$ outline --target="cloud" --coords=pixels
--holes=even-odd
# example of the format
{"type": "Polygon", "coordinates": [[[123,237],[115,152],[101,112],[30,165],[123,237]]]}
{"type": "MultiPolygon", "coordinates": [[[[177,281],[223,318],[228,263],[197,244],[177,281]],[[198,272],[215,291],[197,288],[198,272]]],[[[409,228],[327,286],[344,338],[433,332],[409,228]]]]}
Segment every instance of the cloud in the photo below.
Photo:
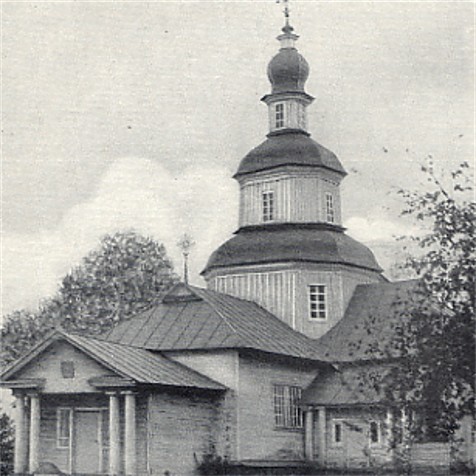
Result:
{"type": "Polygon", "coordinates": [[[353,216],[346,220],[344,224],[351,236],[358,240],[366,243],[379,242],[394,242],[396,238],[402,236],[413,235],[419,231],[405,223],[398,221],[393,221],[386,218],[377,217],[369,218],[357,216],[353,216]]]}
{"type": "Polygon", "coordinates": [[[164,244],[175,265],[177,272],[181,273],[181,256],[176,244],[183,233],[191,234],[196,243],[190,261],[191,281],[197,284],[201,283],[199,273],[204,266],[209,255],[237,226],[237,215],[238,191],[225,168],[192,166],[179,174],[173,174],[161,164],[148,159],[130,157],[116,160],[106,172],[92,198],[69,209],[58,226],[52,230],[34,234],[4,234],[2,245],[3,256],[2,273],[3,282],[2,301],[3,314],[20,307],[35,307],[40,299],[53,294],[63,276],[74,265],[90,250],[97,246],[98,240],[102,235],[122,229],[132,228],[152,236],[164,244]]]}

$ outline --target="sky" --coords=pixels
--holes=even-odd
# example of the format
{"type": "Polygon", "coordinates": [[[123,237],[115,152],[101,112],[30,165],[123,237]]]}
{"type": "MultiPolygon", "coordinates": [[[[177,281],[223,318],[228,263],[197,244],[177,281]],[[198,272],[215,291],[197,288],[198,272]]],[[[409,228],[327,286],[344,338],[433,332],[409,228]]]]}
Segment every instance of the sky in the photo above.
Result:
{"type": "MultiPolygon", "coordinates": [[[[237,229],[238,185],[231,177],[243,156],[266,138],[268,112],[259,99],[270,90],[265,67],[278,49],[276,38],[283,23],[281,5],[268,1],[63,2],[2,2],[2,314],[21,308],[34,309],[42,299],[54,294],[63,276],[108,233],[133,228],[164,243],[179,272],[181,268],[180,252],[176,245],[183,232],[192,235],[196,243],[191,255],[191,282],[203,286],[199,273],[211,252],[237,229]]],[[[343,218],[349,234],[370,246],[388,272],[399,253],[394,236],[419,232],[417,225],[398,217],[403,204],[396,194],[398,188],[422,190],[426,185],[419,168],[430,154],[443,174],[473,156],[474,107],[474,2],[331,2],[291,1],[291,22],[300,36],[297,46],[312,67],[306,91],[317,98],[308,111],[309,130],[315,140],[336,153],[349,173],[342,185],[343,218]]]]}

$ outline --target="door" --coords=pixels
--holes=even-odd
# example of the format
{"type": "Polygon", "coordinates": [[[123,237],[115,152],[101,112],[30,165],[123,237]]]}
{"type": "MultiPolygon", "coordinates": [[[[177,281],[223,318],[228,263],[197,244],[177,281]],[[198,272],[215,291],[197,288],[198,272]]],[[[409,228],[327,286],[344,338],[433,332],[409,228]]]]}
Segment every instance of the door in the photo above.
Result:
{"type": "Polygon", "coordinates": [[[346,466],[350,468],[366,467],[369,463],[368,424],[364,421],[360,420],[348,419],[343,422],[344,432],[344,442],[346,453],[346,466]]]}
{"type": "Polygon", "coordinates": [[[75,410],[74,427],[73,450],[74,457],[73,460],[73,473],[93,474],[100,472],[101,462],[100,451],[102,451],[100,441],[101,431],[100,433],[101,415],[101,411],[91,411],[75,410]]]}

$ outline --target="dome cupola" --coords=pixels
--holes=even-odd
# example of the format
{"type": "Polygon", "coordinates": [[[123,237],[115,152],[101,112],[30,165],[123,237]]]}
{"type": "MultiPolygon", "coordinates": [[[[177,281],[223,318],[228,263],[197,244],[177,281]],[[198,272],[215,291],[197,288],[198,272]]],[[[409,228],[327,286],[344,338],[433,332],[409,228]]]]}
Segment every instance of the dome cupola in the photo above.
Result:
{"type": "Polygon", "coordinates": [[[292,32],[294,28],[287,24],[282,30],[284,33],[277,38],[281,43],[281,49],[272,59],[269,63],[267,73],[272,86],[272,94],[280,93],[299,92],[304,93],[304,85],[309,75],[309,66],[304,57],[300,54],[294,46],[294,42],[299,37],[292,32]]]}
{"type": "Polygon", "coordinates": [[[318,338],[335,325],[342,317],[356,285],[380,281],[382,271],[371,251],[364,245],[347,236],[342,223],[340,185],[346,173],[337,155],[312,139],[308,131],[307,108],[315,99],[304,90],[310,71],[308,63],[294,46],[298,37],[289,23],[288,0],[278,0],[283,3],[286,22],[279,37],[280,49],[269,62],[267,72],[272,90],[261,98],[268,108],[269,131],[264,142],[251,150],[242,160],[234,177],[240,185],[239,216],[238,229],[233,237],[221,245],[211,256],[202,274],[209,289],[256,302],[294,329],[312,338],[318,338]]]}

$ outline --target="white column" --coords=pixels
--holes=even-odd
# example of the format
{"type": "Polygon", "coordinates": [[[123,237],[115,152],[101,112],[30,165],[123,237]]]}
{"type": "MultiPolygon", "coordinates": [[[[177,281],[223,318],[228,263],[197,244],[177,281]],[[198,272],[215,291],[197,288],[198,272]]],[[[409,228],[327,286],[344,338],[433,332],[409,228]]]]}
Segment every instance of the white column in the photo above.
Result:
{"type": "Polygon", "coordinates": [[[30,395],[30,424],[29,447],[29,473],[34,473],[38,469],[39,459],[40,430],[40,398],[38,394],[30,395]]]}
{"type": "Polygon", "coordinates": [[[318,418],[319,450],[319,461],[320,465],[324,466],[326,462],[326,437],[327,439],[326,430],[326,407],[318,407],[318,418]]]}
{"type": "Polygon", "coordinates": [[[393,409],[389,407],[386,411],[386,438],[387,450],[390,458],[392,459],[393,457],[393,450],[392,446],[394,443],[394,432],[393,409]]]}
{"type": "Polygon", "coordinates": [[[110,440],[109,459],[109,474],[112,476],[117,476],[120,472],[121,457],[120,448],[120,419],[119,396],[117,393],[109,393],[109,436],[110,440]]]}
{"type": "Polygon", "coordinates": [[[313,421],[314,413],[312,409],[308,409],[304,411],[305,441],[305,456],[307,460],[312,461],[314,457],[314,423],[313,421]]]}
{"type": "Polygon", "coordinates": [[[135,476],[136,472],[136,404],[135,395],[132,391],[125,393],[125,472],[126,476],[135,476]]]}
{"type": "Polygon", "coordinates": [[[14,460],[14,472],[19,474],[27,472],[27,464],[28,442],[26,430],[26,421],[25,398],[23,394],[15,395],[15,437],[14,460]]]}

